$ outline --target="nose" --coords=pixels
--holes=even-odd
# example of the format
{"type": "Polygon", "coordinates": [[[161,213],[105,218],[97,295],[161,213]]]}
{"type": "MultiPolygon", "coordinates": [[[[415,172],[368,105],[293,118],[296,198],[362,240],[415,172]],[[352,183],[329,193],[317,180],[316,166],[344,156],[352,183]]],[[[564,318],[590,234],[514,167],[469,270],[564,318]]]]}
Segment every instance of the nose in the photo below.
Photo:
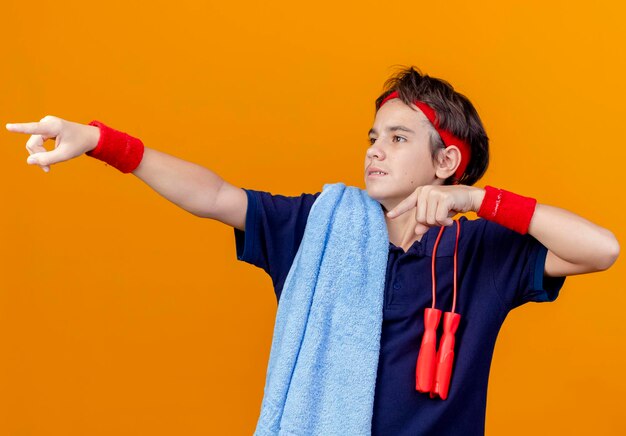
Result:
{"type": "Polygon", "coordinates": [[[368,159],[372,159],[376,158],[380,159],[384,154],[381,148],[374,144],[366,151],[366,156],[368,159]]]}

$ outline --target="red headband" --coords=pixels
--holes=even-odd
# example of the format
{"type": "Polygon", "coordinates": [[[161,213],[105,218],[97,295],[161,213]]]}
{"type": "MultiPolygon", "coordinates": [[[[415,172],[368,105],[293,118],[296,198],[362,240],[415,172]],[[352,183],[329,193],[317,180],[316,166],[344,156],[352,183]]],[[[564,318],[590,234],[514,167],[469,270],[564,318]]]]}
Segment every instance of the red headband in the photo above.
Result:
{"type": "MultiPolygon", "coordinates": [[[[429,120],[433,126],[438,132],[446,147],[452,145],[456,145],[460,150],[462,158],[461,157],[461,162],[455,174],[455,178],[459,179],[464,172],[471,157],[471,149],[468,143],[453,134],[447,130],[439,128],[438,122],[435,111],[430,106],[423,102],[416,100],[413,102],[424,114],[429,120]]],[[[399,98],[398,91],[392,91],[381,103],[379,109],[387,101],[394,98],[399,98]]]]}

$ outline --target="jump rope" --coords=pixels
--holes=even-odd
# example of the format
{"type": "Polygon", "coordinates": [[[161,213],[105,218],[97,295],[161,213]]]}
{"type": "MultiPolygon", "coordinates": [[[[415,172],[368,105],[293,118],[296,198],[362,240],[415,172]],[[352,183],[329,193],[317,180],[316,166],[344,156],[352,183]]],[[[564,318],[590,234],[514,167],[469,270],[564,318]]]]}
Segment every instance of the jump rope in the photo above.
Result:
{"type": "Polygon", "coordinates": [[[453,220],[456,224],[456,239],[454,255],[453,300],[451,312],[445,312],[443,318],[443,333],[438,351],[436,351],[436,333],[441,317],[441,310],[435,308],[436,300],[436,278],[435,267],[436,253],[440,239],[446,226],[441,227],[433,249],[432,260],[432,308],[425,308],[424,321],[425,326],[416,366],[416,390],[423,393],[430,393],[430,399],[439,396],[443,401],[447,398],[449,389],[454,357],[455,336],[460,320],[460,314],[455,313],[457,290],[457,259],[458,243],[460,232],[460,224],[459,220],[453,220]]]}

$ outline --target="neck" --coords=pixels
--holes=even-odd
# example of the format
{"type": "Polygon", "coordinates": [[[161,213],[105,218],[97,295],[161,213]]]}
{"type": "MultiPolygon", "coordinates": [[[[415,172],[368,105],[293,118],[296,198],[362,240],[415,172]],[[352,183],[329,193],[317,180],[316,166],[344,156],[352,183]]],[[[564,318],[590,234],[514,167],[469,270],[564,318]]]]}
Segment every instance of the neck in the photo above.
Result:
{"type": "Polygon", "coordinates": [[[417,223],[415,219],[415,208],[414,208],[392,219],[385,215],[385,219],[387,226],[390,242],[406,251],[412,246],[415,241],[421,241],[424,234],[428,231],[429,227],[417,223]]]}

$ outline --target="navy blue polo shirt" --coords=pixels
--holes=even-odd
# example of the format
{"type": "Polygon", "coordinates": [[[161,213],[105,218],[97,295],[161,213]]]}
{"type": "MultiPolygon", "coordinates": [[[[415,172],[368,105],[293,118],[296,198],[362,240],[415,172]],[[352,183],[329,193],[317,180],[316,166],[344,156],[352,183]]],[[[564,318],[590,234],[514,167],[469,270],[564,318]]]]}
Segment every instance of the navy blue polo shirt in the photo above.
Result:
{"type": "MultiPolygon", "coordinates": [[[[547,248],[529,234],[523,235],[481,218],[472,221],[461,215],[457,262],[457,291],[456,310],[462,317],[456,334],[455,359],[447,400],[435,399],[415,390],[415,368],[424,328],[424,309],[432,305],[432,259],[433,249],[440,227],[432,227],[406,251],[390,242],[384,296],[383,320],[372,424],[372,436],[419,436],[423,435],[470,436],[484,435],[488,378],[490,365],[499,329],[509,311],[527,302],[550,302],[557,298],[566,278],[543,276],[547,248]]],[[[321,192],[296,196],[274,195],[268,192],[245,189],[249,199],[244,232],[234,227],[237,258],[263,269],[272,278],[277,301],[304,234],[307,218],[312,205],[321,192]]],[[[456,231],[456,224],[445,229],[436,251],[436,309],[451,311],[453,295],[453,260],[456,231]]],[[[437,336],[441,338],[441,322],[437,336]]]]}

